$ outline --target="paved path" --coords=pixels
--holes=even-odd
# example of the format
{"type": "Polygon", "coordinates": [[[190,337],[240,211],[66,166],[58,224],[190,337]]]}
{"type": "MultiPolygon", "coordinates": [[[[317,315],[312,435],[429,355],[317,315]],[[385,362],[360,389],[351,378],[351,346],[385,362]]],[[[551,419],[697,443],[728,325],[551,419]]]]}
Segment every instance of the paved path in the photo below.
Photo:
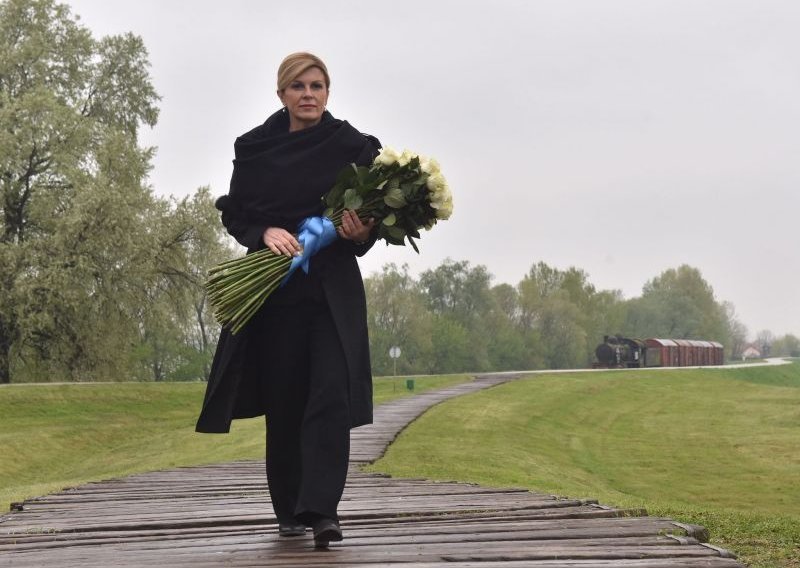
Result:
{"type": "Polygon", "coordinates": [[[407,424],[431,406],[450,398],[516,379],[514,374],[488,375],[457,386],[400,399],[376,408],[376,424],[354,430],[350,475],[340,509],[346,539],[325,551],[314,551],[312,537],[279,538],[266,491],[263,462],[243,462],[168,470],[95,483],[25,502],[23,509],[0,518],[0,565],[21,568],[48,566],[91,568],[157,566],[165,567],[354,566],[361,568],[401,565],[413,568],[578,567],[742,567],[725,551],[703,542],[707,536],[702,527],[681,524],[668,519],[649,517],[642,511],[616,509],[585,500],[569,499],[517,489],[496,489],[461,483],[440,483],[417,479],[399,479],[360,472],[361,464],[375,460],[407,424]]]}

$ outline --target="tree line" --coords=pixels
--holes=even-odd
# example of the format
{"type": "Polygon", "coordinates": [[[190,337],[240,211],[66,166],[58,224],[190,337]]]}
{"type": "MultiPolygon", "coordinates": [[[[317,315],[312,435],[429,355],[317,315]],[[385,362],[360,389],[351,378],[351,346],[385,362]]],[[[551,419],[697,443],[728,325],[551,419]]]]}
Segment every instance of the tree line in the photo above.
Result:
{"type": "Polygon", "coordinates": [[[629,337],[693,338],[718,341],[725,345],[729,357],[736,357],[746,344],[747,330],[737,318],[732,304],[718,301],[698,269],[685,265],[667,270],[646,283],[640,297],[624,299],[618,290],[597,290],[583,270],[573,267],[563,270],[537,262],[516,285],[491,283],[492,277],[484,265],[473,266],[467,261],[448,260],[415,278],[410,275],[406,266],[387,265],[382,272],[365,279],[374,370],[379,374],[392,374],[394,363],[389,356],[390,346],[400,346],[402,354],[396,363],[399,373],[444,373],[466,371],[579,368],[591,366],[595,348],[605,335],[620,334],[629,337]]]}
{"type": "MultiPolygon", "coordinates": [[[[0,3],[0,288],[0,382],[35,380],[182,380],[207,378],[218,329],[211,315],[202,286],[207,268],[236,254],[221,225],[209,188],[199,188],[192,196],[179,200],[157,196],[146,182],[155,150],[139,144],[139,130],[157,123],[159,97],[150,79],[147,51],[140,38],[129,33],[95,39],[66,6],[51,0],[6,0],[0,3]]],[[[740,352],[747,334],[730,304],[719,303],[697,269],[685,266],[666,271],[646,284],[641,297],[625,300],[618,291],[597,290],[579,268],[561,270],[538,262],[518,284],[494,284],[487,267],[449,260],[415,278],[405,268],[392,265],[365,280],[374,371],[386,375],[394,368],[387,352],[395,344],[403,350],[396,367],[403,374],[587,366],[595,344],[609,332],[638,336],[693,337],[721,341],[733,356],[740,352]]],[[[770,338],[775,350],[800,351],[797,337],[770,338]]]]}

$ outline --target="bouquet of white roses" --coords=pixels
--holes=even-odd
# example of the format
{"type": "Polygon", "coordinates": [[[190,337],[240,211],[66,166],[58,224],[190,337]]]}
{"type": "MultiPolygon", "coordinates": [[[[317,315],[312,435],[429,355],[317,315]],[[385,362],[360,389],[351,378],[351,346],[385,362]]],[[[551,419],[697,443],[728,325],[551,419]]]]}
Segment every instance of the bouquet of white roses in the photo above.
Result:
{"type": "Polygon", "coordinates": [[[438,220],[448,220],[453,210],[452,194],[436,160],[415,154],[407,150],[400,153],[390,148],[384,148],[369,167],[349,165],[340,172],[334,185],[322,199],[325,209],[323,216],[306,218],[299,226],[297,238],[303,248],[302,254],[293,259],[266,249],[220,264],[210,270],[206,288],[215,319],[236,334],[258,310],[269,295],[286,281],[294,270],[301,266],[307,273],[310,257],[323,247],[333,242],[337,237],[336,229],[340,227],[345,209],[356,211],[362,221],[372,218],[376,220],[377,238],[385,240],[387,244],[404,245],[406,238],[415,251],[419,252],[415,240],[420,237],[419,228],[431,229],[438,220]]]}

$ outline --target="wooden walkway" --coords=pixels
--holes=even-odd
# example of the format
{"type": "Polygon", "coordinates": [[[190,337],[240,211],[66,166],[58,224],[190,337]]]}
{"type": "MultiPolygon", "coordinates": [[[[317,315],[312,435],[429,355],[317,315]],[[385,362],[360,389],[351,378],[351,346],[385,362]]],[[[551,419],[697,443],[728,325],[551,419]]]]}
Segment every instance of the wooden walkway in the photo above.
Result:
{"type": "Polygon", "coordinates": [[[452,397],[499,384],[516,377],[507,375],[482,377],[467,383],[390,402],[376,409],[376,424],[353,431],[351,468],[340,510],[345,540],[324,551],[314,551],[312,536],[279,539],[266,488],[263,462],[240,462],[155,472],[90,484],[25,502],[22,510],[0,517],[0,565],[21,568],[49,566],[90,568],[129,567],[253,567],[258,566],[370,568],[400,564],[413,568],[578,567],[742,567],[728,552],[705,543],[707,535],[701,527],[680,524],[668,519],[648,517],[643,511],[614,509],[592,501],[563,498],[516,489],[493,489],[470,484],[394,478],[360,472],[360,465],[378,458],[387,446],[408,423],[431,406],[452,397]]]}

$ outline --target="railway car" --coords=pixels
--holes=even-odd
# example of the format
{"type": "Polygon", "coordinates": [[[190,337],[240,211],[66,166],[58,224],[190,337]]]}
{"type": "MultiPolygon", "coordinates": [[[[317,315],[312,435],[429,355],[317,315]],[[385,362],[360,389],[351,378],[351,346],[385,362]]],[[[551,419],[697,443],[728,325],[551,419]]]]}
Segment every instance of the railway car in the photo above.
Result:
{"type": "Polygon", "coordinates": [[[597,346],[595,353],[597,360],[593,366],[597,368],[623,368],[668,367],[722,365],[724,361],[724,348],[721,343],[713,341],[681,339],[650,338],[644,339],[626,338],[618,335],[604,337],[603,343],[597,346]]]}

